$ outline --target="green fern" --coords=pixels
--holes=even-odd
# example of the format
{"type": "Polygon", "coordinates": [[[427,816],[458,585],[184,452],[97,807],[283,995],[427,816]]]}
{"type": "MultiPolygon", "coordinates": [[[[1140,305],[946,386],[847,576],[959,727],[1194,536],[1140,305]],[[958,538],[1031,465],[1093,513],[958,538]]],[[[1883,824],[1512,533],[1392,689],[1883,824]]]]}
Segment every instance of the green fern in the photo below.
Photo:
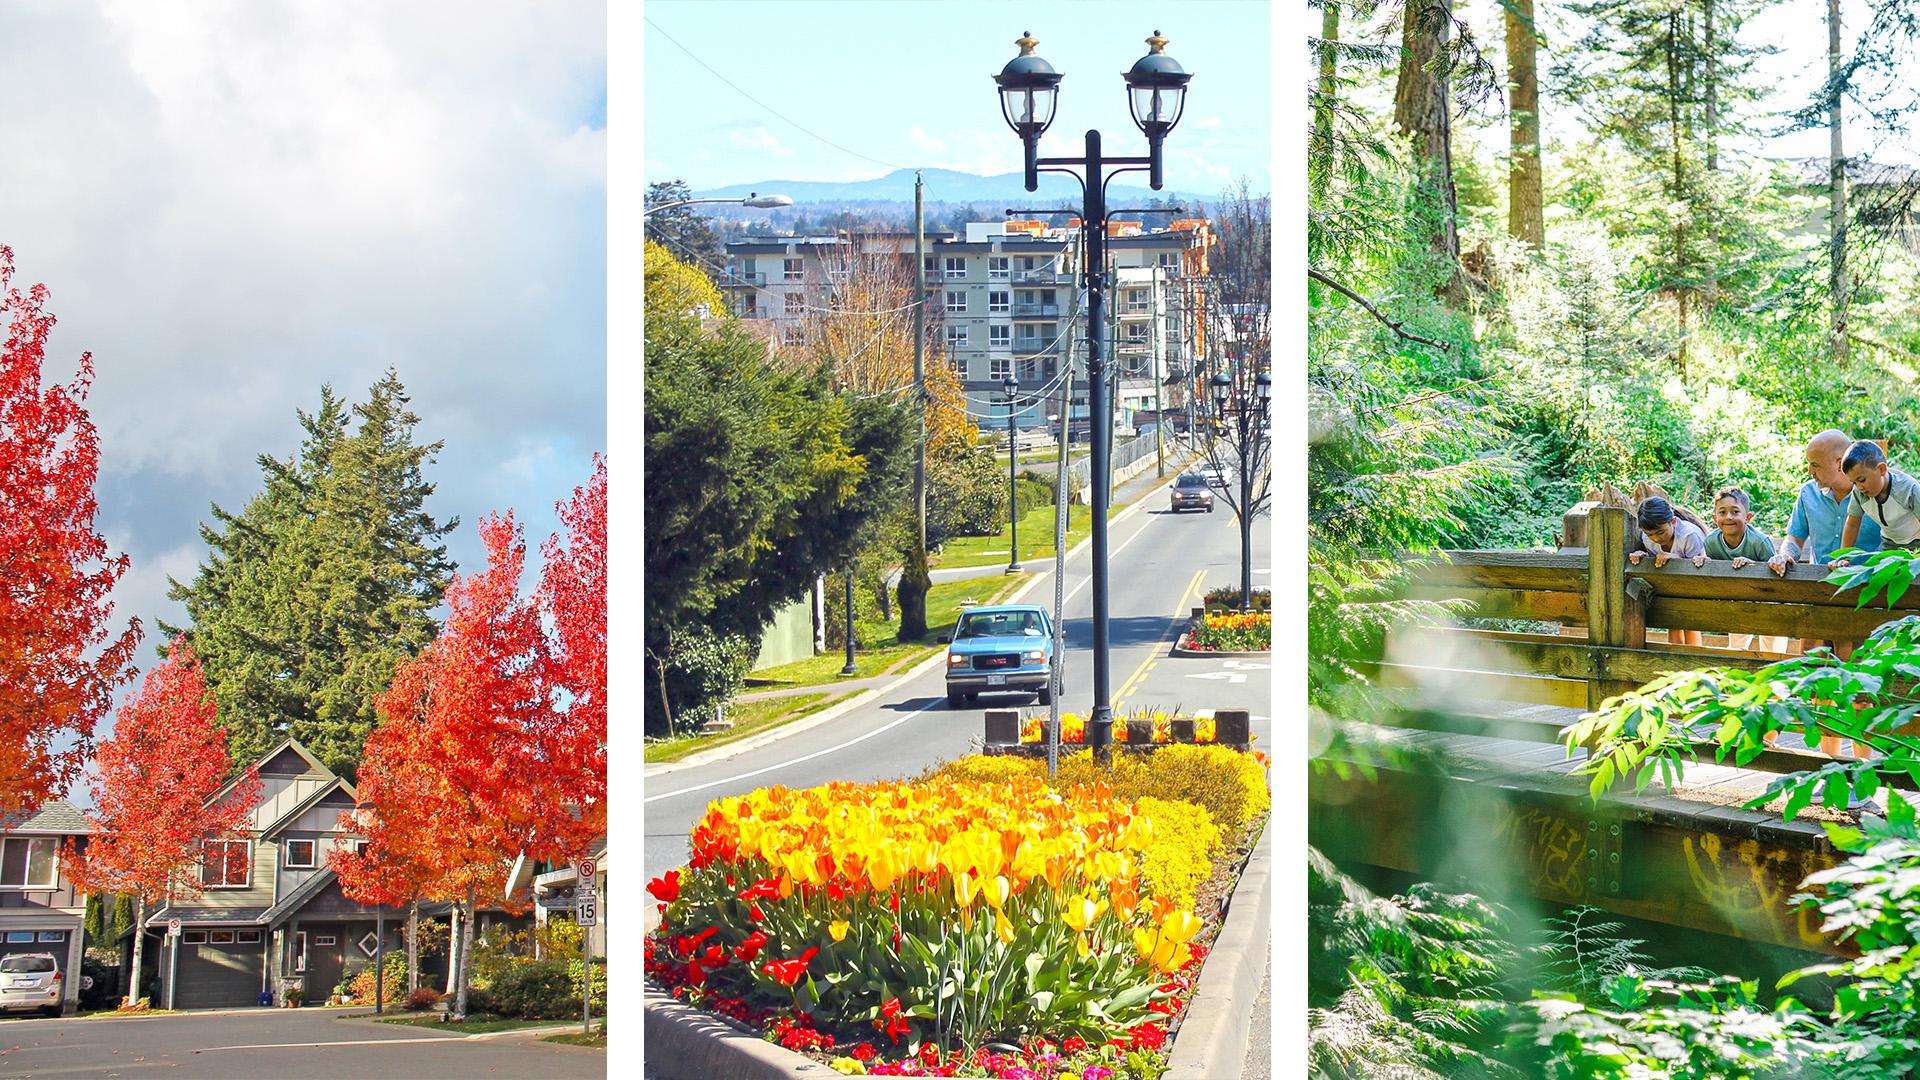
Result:
{"type": "Polygon", "coordinates": [[[1605,920],[1605,910],[1583,904],[1544,920],[1551,929],[1549,937],[1539,950],[1546,960],[1542,972],[1548,988],[1572,994],[1581,1001],[1591,1003],[1601,1000],[1606,983],[1620,975],[1633,974],[1646,978],[1688,982],[1711,979],[1713,972],[1693,966],[1654,967],[1651,956],[1639,951],[1646,941],[1626,936],[1623,922],[1605,920]]]}

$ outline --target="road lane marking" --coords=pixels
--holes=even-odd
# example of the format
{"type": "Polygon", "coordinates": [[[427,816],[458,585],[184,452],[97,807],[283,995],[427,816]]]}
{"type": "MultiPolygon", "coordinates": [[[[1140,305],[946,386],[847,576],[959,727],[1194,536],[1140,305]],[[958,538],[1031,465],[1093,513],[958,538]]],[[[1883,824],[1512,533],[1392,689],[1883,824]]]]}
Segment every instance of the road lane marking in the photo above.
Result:
{"type": "Polygon", "coordinates": [[[944,697],[936,697],[924,705],[894,721],[842,743],[796,758],[791,759],[763,768],[712,781],[677,791],[648,796],[643,799],[643,804],[688,794],[750,778],[787,768],[852,746],[883,733],[944,702],[944,697]]]}
{"type": "MultiPolygon", "coordinates": [[[[1160,658],[1160,648],[1169,642],[1165,633],[1152,647],[1146,659],[1123,684],[1113,706],[1116,711],[1160,658]]],[[[1179,631],[1179,617],[1194,589],[1199,586],[1206,572],[1204,567],[1197,571],[1187,587],[1183,591],[1175,606],[1174,621],[1169,629],[1176,637],[1179,631]]]]}

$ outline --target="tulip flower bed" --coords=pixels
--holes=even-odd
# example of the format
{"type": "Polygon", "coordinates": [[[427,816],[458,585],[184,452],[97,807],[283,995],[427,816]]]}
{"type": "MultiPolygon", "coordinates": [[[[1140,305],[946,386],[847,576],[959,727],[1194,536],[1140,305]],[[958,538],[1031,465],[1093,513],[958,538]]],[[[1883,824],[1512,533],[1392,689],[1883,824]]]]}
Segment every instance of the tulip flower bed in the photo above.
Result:
{"type": "Polygon", "coordinates": [[[1272,617],[1270,612],[1233,613],[1207,613],[1194,627],[1188,636],[1185,648],[1195,651],[1250,652],[1270,650],[1272,617]]]}
{"type": "Polygon", "coordinates": [[[816,1055],[848,1074],[1101,1080],[1158,1075],[1168,1020],[1182,1010],[1206,951],[1195,940],[1205,925],[1179,898],[1154,895],[1143,872],[1154,829],[1151,819],[1103,783],[1053,789],[1036,773],[992,764],[987,779],[943,773],[912,783],[836,784],[805,790],[774,788],[713,802],[693,830],[690,865],[649,883],[663,920],[646,945],[647,976],[683,1000],[761,1027],[780,1045],[816,1055]]]}

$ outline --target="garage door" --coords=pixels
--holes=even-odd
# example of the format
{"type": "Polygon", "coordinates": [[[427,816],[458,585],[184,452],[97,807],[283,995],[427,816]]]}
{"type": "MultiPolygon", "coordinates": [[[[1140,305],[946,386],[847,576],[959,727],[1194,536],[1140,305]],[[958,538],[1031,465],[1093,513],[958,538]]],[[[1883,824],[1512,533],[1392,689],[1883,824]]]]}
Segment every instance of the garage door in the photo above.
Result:
{"type": "Polygon", "coordinates": [[[54,956],[57,967],[64,973],[67,964],[69,947],[68,930],[44,930],[34,931],[10,930],[0,933],[0,957],[26,953],[49,953],[54,956]]]}
{"type": "Polygon", "coordinates": [[[262,987],[262,973],[265,954],[261,930],[189,930],[183,934],[178,963],[179,985],[175,1008],[222,1008],[255,1006],[262,987]]]}

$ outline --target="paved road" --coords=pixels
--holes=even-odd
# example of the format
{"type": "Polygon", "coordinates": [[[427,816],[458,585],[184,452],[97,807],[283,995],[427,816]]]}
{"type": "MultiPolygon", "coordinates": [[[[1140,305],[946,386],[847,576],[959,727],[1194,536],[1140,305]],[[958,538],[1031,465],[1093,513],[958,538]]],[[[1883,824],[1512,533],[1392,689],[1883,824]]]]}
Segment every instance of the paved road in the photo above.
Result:
{"type": "Polygon", "coordinates": [[[607,1076],[607,1053],[601,1050],[547,1043],[526,1035],[466,1037],[341,1017],[338,1009],[258,1009],[149,1017],[16,1020],[0,1024],[0,1076],[15,1078],[135,1078],[165,1075],[223,1080],[345,1080],[417,1080],[424,1077],[598,1078],[607,1076]]]}
{"type": "MultiPolygon", "coordinates": [[[[1270,671],[1264,662],[1167,657],[1178,628],[1207,587],[1238,581],[1238,536],[1231,513],[1173,515],[1165,511],[1165,495],[1154,493],[1111,526],[1110,673],[1116,714],[1180,706],[1187,709],[1251,708],[1259,747],[1272,747],[1270,671]]],[[[954,710],[946,705],[942,672],[936,667],[887,692],[865,706],[761,748],[703,765],[647,771],[645,781],[643,872],[650,878],[686,861],[688,832],[711,799],[777,784],[803,788],[838,780],[862,781],[916,776],[934,764],[964,755],[982,734],[985,706],[1031,706],[1030,695],[984,698],[980,706],[954,710]]],[[[1070,559],[1066,579],[1067,663],[1063,711],[1085,714],[1091,707],[1091,608],[1088,551],[1070,559]]],[[[1040,572],[1022,600],[1051,605],[1054,591],[1051,572],[1040,572]]],[[[1267,529],[1255,527],[1253,565],[1257,571],[1270,567],[1267,529]]],[[[1266,584],[1269,575],[1256,573],[1256,584],[1266,584]]]]}

